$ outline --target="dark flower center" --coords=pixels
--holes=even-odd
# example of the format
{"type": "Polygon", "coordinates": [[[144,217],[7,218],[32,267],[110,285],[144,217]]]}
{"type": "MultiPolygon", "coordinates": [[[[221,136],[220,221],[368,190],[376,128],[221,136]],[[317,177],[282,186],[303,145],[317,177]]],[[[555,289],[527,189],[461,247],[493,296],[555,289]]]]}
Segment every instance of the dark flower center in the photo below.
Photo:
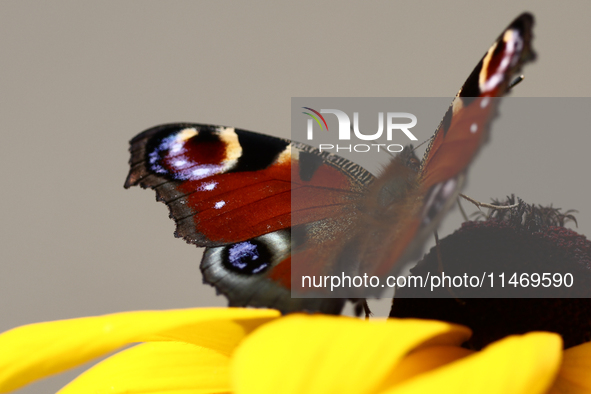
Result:
{"type": "MultiPolygon", "coordinates": [[[[591,340],[591,241],[569,229],[562,227],[567,220],[575,220],[570,211],[563,214],[558,209],[529,205],[521,202],[519,206],[509,211],[497,211],[485,221],[467,222],[457,231],[439,242],[439,259],[436,246],[411,271],[412,275],[419,275],[424,278],[439,275],[443,272],[449,276],[476,275],[480,278],[486,272],[485,285],[490,279],[489,274],[494,272],[495,287],[441,287],[432,292],[430,288],[397,288],[390,317],[410,317],[443,320],[465,325],[471,328],[475,334],[465,346],[475,349],[480,349],[490,343],[508,335],[525,333],[531,331],[549,331],[561,334],[566,348],[591,340]],[[572,275],[573,283],[570,287],[564,280],[567,273],[572,275]],[[516,286],[508,283],[515,272],[516,286]],[[503,289],[499,276],[502,272],[505,276],[503,289]],[[523,273],[527,273],[527,280],[520,281],[523,273]]],[[[510,199],[502,204],[507,205],[513,203],[510,199]]]]}

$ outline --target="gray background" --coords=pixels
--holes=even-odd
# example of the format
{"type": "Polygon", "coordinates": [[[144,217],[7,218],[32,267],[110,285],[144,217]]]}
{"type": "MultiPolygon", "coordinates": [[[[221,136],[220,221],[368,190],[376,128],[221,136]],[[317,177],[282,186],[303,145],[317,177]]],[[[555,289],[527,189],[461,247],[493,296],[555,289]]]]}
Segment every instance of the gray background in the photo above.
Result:
{"type": "MultiPolygon", "coordinates": [[[[0,111],[2,187],[0,213],[0,330],[31,322],[131,310],[226,305],[209,286],[202,285],[198,267],[201,251],[173,237],[174,225],[163,204],[154,202],[154,192],[122,187],[127,172],[128,140],[143,129],[165,122],[190,121],[234,126],[288,138],[290,130],[290,99],[294,96],[453,96],[494,39],[511,20],[525,9],[534,12],[537,21],[534,44],[540,60],[526,69],[526,79],[514,93],[524,97],[589,96],[591,91],[589,40],[591,33],[588,1],[416,2],[213,2],[153,2],[4,1],[0,3],[0,111]]],[[[533,202],[579,209],[580,232],[590,234],[588,171],[590,138],[587,124],[579,130],[557,129],[553,135],[541,135],[534,130],[497,130],[471,170],[469,189],[476,188],[472,196],[484,200],[514,192],[533,202]]],[[[31,393],[55,391],[76,374],[71,373],[30,387],[21,392],[31,393]]],[[[453,216],[446,220],[445,233],[458,226],[461,221],[453,216]]],[[[376,305],[379,314],[386,313],[388,300],[376,305]]]]}

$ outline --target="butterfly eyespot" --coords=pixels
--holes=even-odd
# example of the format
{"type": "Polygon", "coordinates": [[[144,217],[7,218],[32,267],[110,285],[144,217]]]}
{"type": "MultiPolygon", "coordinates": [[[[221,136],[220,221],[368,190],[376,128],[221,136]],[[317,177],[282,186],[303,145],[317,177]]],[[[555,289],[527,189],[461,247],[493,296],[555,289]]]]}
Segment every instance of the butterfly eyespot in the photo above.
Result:
{"type": "Polygon", "coordinates": [[[423,225],[426,225],[433,221],[436,217],[450,201],[454,201],[459,191],[459,187],[463,182],[464,176],[458,176],[460,177],[450,179],[446,181],[436,185],[429,191],[424,208],[424,211],[422,215],[423,219],[423,225]]]}
{"type": "Polygon", "coordinates": [[[249,275],[262,273],[270,267],[272,258],[271,252],[265,244],[256,240],[252,240],[233,244],[224,248],[222,261],[225,267],[229,270],[241,274],[249,275]]]}
{"type": "Polygon", "coordinates": [[[176,180],[197,180],[209,177],[216,174],[228,171],[234,167],[242,152],[234,129],[230,128],[207,128],[203,130],[193,127],[174,130],[151,141],[147,154],[150,169],[155,173],[170,177],[176,180]]]}

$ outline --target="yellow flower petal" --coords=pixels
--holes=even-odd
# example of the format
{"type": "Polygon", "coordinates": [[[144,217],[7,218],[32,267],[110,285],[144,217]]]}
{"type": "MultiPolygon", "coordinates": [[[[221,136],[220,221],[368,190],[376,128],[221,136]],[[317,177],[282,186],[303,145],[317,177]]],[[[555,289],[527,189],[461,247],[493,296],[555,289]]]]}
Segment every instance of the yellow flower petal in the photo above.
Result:
{"type": "Polygon", "coordinates": [[[501,393],[505,394],[520,393],[534,394],[546,392],[554,380],[561,362],[562,350],[562,342],[559,335],[550,333],[531,333],[521,336],[511,336],[490,345],[482,351],[426,373],[416,376],[380,394],[449,393],[476,393],[480,394],[493,393],[501,393]]]}
{"type": "Polygon", "coordinates": [[[419,374],[427,372],[465,357],[474,353],[474,351],[456,346],[433,346],[423,348],[412,352],[401,361],[393,372],[381,387],[389,387],[398,384],[419,374]]]}
{"type": "Polygon", "coordinates": [[[211,348],[223,354],[229,354],[242,339],[255,328],[279,315],[278,311],[235,308],[196,308],[183,310],[126,312],[102,316],[73,319],[27,325],[10,330],[0,335],[0,392],[7,392],[39,379],[79,365],[131,343],[144,341],[186,339],[197,345],[211,348]]]}
{"type": "Polygon", "coordinates": [[[564,351],[563,362],[557,378],[550,392],[551,394],[564,393],[575,394],[584,393],[586,394],[591,393],[591,341],[571,348],[564,351]]]}
{"type": "Polygon", "coordinates": [[[471,334],[467,328],[442,322],[407,319],[394,319],[368,322],[350,318],[340,317],[293,315],[265,325],[248,337],[237,349],[232,360],[232,375],[235,391],[240,394],[293,393],[323,394],[336,393],[343,394],[350,393],[361,394],[371,392],[377,388],[401,358],[411,350],[427,342],[432,345],[463,343],[471,334]]]}
{"type": "Polygon", "coordinates": [[[192,393],[221,393],[230,391],[229,366],[229,356],[221,354],[213,350],[182,342],[149,342],[120,352],[103,361],[87,371],[62,389],[58,394],[81,394],[92,393],[96,394],[107,393],[112,394],[165,393],[169,394],[192,393]]]}

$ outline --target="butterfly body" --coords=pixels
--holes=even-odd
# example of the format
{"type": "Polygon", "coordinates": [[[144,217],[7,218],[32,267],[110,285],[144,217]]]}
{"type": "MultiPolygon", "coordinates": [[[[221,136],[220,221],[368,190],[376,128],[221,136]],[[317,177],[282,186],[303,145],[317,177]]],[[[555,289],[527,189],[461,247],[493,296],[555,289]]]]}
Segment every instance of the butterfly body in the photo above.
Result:
{"type": "MultiPolygon", "coordinates": [[[[496,114],[497,102],[492,98],[504,95],[513,76],[534,54],[530,47],[533,20],[530,14],[523,14],[510,25],[490,48],[457,95],[431,140],[424,157],[420,162],[408,148],[392,160],[377,178],[351,161],[300,143],[233,128],[189,123],[157,126],[138,135],[131,142],[131,169],[125,184],[126,188],[135,185],[156,190],[157,199],[166,203],[177,226],[175,235],[206,249],[201,265],[204,280],[229,298],[230,305],[277,308],[285,313],[304,310],[338,314],[344,303],[344,298],[326,298],[326,291],[291,279],[305,275],[322,278],[344,270],[383,277],[400,269],[401,264],[415,257],[428,237],[454,202],[464,183],[468,166],[488,136],[488,126],[496,114]],[[303,297],[292,299],[292,291],[303,297]]],[[[354,294],[355,298],[380,295],[381,288],[367,288],[354,294]]]]}

